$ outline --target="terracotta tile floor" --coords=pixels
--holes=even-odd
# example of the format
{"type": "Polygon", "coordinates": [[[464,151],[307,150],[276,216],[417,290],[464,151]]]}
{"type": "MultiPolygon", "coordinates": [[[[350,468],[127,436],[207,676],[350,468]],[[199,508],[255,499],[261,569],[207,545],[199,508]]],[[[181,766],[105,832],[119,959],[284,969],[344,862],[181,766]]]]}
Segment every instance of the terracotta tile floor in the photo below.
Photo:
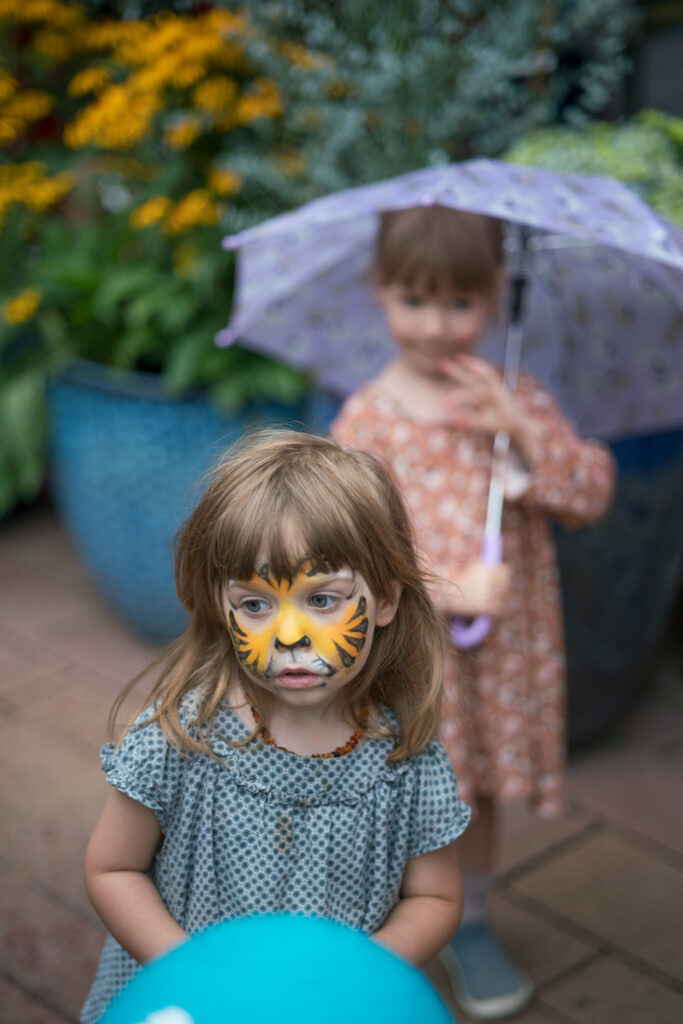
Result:
{"type": "MultiPolygon", "coordinates": [[[[85,896],[81,875],[84,844],[106,793],[96,751],[104,738],[107,710],[120,685],[155,654],[154,646],[136,636],[104,605],[50,508],[39,506],[0,522],[0,1021],[4,1024],[52,1024],[75,1022],[97,960],[104,933],[85,896]]],[[[542,822],[523,808],[508,812],[504,822],[502,861],[492,906],[501,932],[539,987],[533,1007],[516,1019],[522,1024],[681,1024],[683,1012],[683,646],[672,643],[662,655],[642,703],[600,747],[573,759],[569,771],[569,807],[566,816],[556,822],[542,822]]]]}

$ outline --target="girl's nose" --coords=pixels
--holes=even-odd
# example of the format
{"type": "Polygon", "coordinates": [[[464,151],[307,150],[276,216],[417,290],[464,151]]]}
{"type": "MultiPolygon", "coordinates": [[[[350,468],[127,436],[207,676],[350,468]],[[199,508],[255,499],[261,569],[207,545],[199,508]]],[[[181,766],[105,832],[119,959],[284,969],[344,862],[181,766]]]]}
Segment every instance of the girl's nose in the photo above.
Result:
{"type": "Polygon", "coordinates": [[[276,650],[291,649],[298,647],[311,647],[311,640],[307,633],[306,626],[294,609],[285,609],[281,615],[276,629],[275,644],[276,650]]]}
{"type": "Polygon", "coordinates": [[[306,648],[311,646],[310,638],[304,634],[297,640],[291,643],[286,643],[276,636],[275,641],[275,646],[276,650],[280,650],[284,649],[289,650],[293,650],[300,646],[306,648]]]}
{"type": "Polygon", "coordinates": [[[445,317],[443,311],[434,306],[429,308],[425,312],[425,333],[430,337],[439,336],[443,333],[445,321],[445,317]]]}

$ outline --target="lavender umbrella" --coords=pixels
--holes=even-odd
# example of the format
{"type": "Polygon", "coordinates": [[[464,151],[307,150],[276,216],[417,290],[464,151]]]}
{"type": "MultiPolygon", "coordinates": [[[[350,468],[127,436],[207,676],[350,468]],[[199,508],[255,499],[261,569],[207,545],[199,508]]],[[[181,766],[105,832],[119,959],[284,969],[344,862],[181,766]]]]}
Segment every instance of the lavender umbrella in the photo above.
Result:
{"type": "MultiPolygon", "coordinates": [[[[608,439],[668,429],[683,421],[683,231],[659,216],[624,185],[612,179],[561,173],[487,160],[474,160],[444,167],[423,169],[390,180],[329,195],[224,240],[225,248],[239,250],[235,307],[231,323],[215,339],[220,346],[236,341],[313,373],[320,385],[341,396],[348,394],[380,369],[394,351],[369,286],[369,266],[379,213],[430,202],[489,215],[530,228],[528,284],[525,303],[522,365],[549,388],[580,432],[608,439]]],[[[502,364],[505,341],[504,325],[483,342],[481,354],[502,364]]]]}

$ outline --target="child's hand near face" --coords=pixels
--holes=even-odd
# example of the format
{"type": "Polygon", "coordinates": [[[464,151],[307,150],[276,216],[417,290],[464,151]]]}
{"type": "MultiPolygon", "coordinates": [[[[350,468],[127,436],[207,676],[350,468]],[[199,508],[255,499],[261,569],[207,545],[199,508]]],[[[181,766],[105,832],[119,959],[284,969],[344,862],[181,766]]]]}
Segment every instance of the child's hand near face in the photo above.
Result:
{"type": "Polygon", "coordinates": [[[479,431],[493,435],[502,430],[508,433],[511,441],[529,465],[533,464],[539,426],[534,419],[524,412],[514,394],[505,387],[498,371],[489,363],[475,356],[462,354],[451,360],[443,360],[440,365],[443,372],[456,385],[444,404],[452,425],[465,430],[479,431]]]}
{"type": "Polygon", "coordinates": [[[434,595],[437,606],[451,616],[472,617],[479,615],[501,616],[505,612],[505,604],[511,581],[511,568],[505,563],[490,565],[478,560],[473,560],[465,565],[456,580],[443,580],[435,589],[434,595]]]}

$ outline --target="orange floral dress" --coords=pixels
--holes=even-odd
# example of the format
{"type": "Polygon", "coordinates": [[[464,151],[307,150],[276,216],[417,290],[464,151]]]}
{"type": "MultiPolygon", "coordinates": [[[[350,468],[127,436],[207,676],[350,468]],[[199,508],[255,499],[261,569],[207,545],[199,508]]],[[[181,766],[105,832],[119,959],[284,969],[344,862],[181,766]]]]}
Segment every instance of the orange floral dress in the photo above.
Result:
{"type": "MultiPolygon", "coordinates": [[[[517,391],[520,402],[542,425],[541,439],[516,501],[506,500],[502,518],[503,557],[513,570],[505,614],[495,621],[483,645],[467,652],[447,646],[441,738],[455,770],[463,800],[471,803],[479,793],[503,801],[526,799],[543,815],[551,816],[561,811],[565,754],[565,664],[559,582],[550,519],[572,526],[590,523],[606,511],[614,486],[614,460],[607,446],[578,438],[547,392],[529,375],[521,374],[517,391]]],[[[346,401],[330,430],[342,445],[369,451],[388,464],[401,487],[413,521],[418,545],[426,568],[444,579],[456,579],[464,564],[479,557],[485,522],[491,464],[491,438],[483,434],[417,421],[378,381],[369,383],[346,401]]]]}

